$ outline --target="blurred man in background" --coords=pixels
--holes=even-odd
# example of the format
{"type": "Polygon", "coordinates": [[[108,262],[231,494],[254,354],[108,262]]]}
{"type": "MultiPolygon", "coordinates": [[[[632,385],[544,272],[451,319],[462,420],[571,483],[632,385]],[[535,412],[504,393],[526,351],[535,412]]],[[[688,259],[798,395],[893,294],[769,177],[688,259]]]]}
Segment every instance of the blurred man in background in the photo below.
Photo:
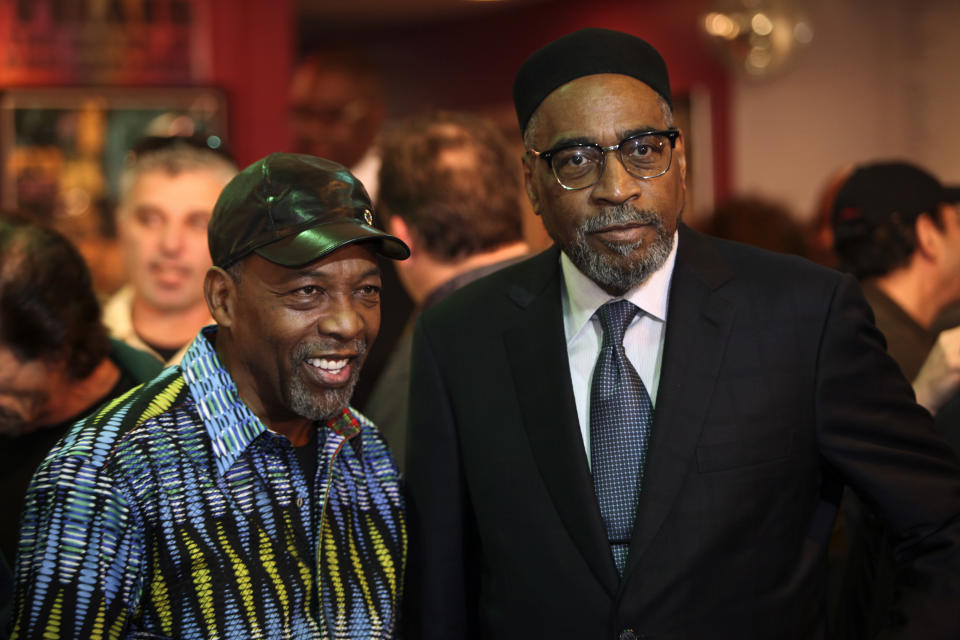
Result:
{"type": "Polygon", "coordinates": [[[887,338],[888,349],[908,379],[913,381],[937,337],[930,329],[936,317],[948,305],[960,299],[960,217],[956,205],[960,198],[960,188],[948,188],[923,169],[903,162],[870,164],[857,168],[843,184],[836,196],[832,214],[836,252],[841,270],[852,273],[862,284],[864,293],[874,312],[877,325],[887,338]]]}
{"type": "Polygon", "coordinates": [[[145,139],[135,148],[121,177],[117,214],[118,236],[125,257],[129,282],[104,305],[104,321],[113,336],[137,348],[149,351],[170,365],[180,361],[187,345],[201,327],[212,322],[203,297],[202,282],[211,262],[207,245],[207,223],[221,189],[237,170],[233,160],[224,152],[211,149],[200,139],[179,137],[145,139]]]}
{"type": "Polygon", "coordinates": [[[743,196],[728,199],[715,208],[711,216],[698,230],[708,235],[751,245],[772,251],[797,255],[806,256],[807,250],[803,227],[785,206],[774,201],[756,196],[743,196]]]}
{"type": "Polygon", "coordinates": [[[349,167],[365,187],[371,198],[377,199],[377,174],[380,163],[379,154],[375,143],[383,124],[385,112],[382,96],[381,76],[376,66],[359,52],[314,52],[304,58],[294,70],[290,86],[290,109],[294,151],[332,160],[349,167]]]}
{"type": "MultiPolygon", "coordinates": [[[[523,241],[520,203],[523,196],[519,162],[499,132],[488,121],[464,114],[443,113],[404,122],[385,136],[382,145],[379,210],[389,231],[411,247],[411,258],[396,264],[401,282],[418,307],[418,312],[430,308],[464,285],[516,261],[529,250],[523,241]]],[[[384,434],[402,470],[404,463],[412,339],[412,321],[401,337],[373,391],[365,410],[384,434]]]]}
{"type": "MultiPolygon", "coordinates": [[[[162,363],[149,355],[110,338],[100,319],[100,308],[91,285],[90,272],[78,251],[60,234],[11,215],[0,215],[0,516],[0,554],[12,568],[16,550],[24,498],[30,479],[39,464],[74,422],[91,413],[98,406],[159,373],[162,363]]],[[[0,583],[9,578],[0,565],[0,583]]],[[[6,626],[0,618],[0,638],[6,626]]]]}
{"type": "MultiPolygon", "coordinates": [[[[956,204],[960,199],[960,188],[945,187],[927,171],[904,162],[885,162],[856,167],[838,189],[831,214],[838,267],[857,277],[887,342],[887,348],[908,379],[913,380],[918,401],[934,414],[956,394],[958,369],[956,355],[960,334],[946,332],[939,337],[930,327],[943,309],[960,299],[960,216],[956,204]]],[[[835,636],[847,640],[873,637],[888,624],[897,599],[896,581],[905,568],[894,559],[895,540],[888,535],[877,515],[848,490],[844,497],[844,523],[849,544],[836,611],[835,636]]],[[[957,426],[945,430],[938,419],[938,425],[956,449],[957,426]]]]}

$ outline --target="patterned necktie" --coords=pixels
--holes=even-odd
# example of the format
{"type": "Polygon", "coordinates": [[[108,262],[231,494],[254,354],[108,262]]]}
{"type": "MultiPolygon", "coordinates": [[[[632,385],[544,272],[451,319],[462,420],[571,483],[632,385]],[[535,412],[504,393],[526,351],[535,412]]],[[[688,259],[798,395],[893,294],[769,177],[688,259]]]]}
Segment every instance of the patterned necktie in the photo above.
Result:
{"type": "Polygon", "coordinates": [[[623,340],[625,330],[639,309],[627,300],[607,302],[596,311],[603,329],[603,341],[594,372],[590,401],[590,434],[593,483],[618,572],[623,574],[636,515],[653,412],[652,404],[642,381],[625,354],[623,340]]]}

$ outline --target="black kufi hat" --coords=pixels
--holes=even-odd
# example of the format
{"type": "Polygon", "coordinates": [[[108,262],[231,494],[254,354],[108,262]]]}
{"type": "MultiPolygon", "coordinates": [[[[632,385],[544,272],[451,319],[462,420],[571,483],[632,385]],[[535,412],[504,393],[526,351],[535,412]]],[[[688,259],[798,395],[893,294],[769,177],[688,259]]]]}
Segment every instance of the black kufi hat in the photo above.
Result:
{"type": "Polygon", "coordinates": [[[608,73],[627,75],[642,81],[663,97],[672,109],[672,101],[666,64],[658,52],[647,42],[631,34],[605,29],[589,28],[576,31],[549,43],[532,54],[521,67],[514,81],[513,96],[521,131],[525,130],[532,115],[545,98],[557,88],[577,78],[590,75],[608,73]]]}

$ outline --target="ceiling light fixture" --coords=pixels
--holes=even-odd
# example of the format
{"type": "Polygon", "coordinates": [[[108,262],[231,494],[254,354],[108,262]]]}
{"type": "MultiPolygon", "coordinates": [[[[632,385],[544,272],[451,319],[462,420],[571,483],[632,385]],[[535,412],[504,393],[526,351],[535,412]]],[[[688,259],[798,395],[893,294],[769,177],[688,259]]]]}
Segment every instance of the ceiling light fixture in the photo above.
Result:
{"type": "Polygon", "coordinates": [[[780,70],[798,48],[808,44],[813,40],[814,33],[812,25],[798,8],[793,0],[721,0],[713,10],[702,17],[702,28],[726,62],[739,72],[751,77],[766,77],[780,70]]]}

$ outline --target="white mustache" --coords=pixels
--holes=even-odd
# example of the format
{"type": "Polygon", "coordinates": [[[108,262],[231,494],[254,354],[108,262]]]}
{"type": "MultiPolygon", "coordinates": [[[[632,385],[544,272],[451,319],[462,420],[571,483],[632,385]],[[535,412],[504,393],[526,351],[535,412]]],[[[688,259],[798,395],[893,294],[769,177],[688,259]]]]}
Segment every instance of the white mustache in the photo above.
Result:
{"type": "Polygon", "coordinates": [[[338,353],[346,351],[355,353],[358,357],[364,355],[367,349],[367,344],[365,340],[358,338],[356,339],[347,341],[327,340],[322,339],[318,340],[314,340],[297,346],[294,351],[292,356],[293,362],[302,362],[308,359],[316,357],[316,354],[325,354],[338,353]]]}
{"type": "Polygon", "coordinates": [[[581,231],[585,233],[597,232],[611,226],[629,224],[651,225],[659,229],[663,226],[662,217],[653,211],[646,209],[638,209],[626,204],[622,204],[615,207],[606,208],[598,215],[585,220],[581,225],[581,231]]]}

